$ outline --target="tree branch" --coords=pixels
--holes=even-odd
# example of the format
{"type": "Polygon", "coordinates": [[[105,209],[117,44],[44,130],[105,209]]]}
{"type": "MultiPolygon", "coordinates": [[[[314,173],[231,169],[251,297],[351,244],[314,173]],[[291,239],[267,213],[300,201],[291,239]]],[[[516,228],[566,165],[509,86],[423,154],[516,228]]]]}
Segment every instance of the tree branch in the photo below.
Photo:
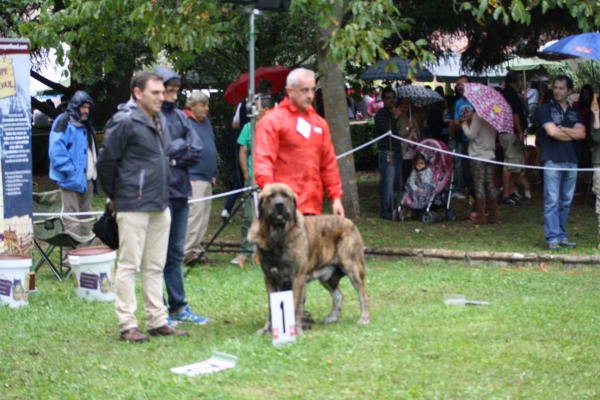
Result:
{"type": "Polygon", "coordinates": [[[48,79],[36,72],[32,70],[30,72],[32,78],[33,78],[44,84],[49,87],[63,94],[67,95],[71,95],[72,93],[70,89],[58,83],[56,83],[48,79]]]}

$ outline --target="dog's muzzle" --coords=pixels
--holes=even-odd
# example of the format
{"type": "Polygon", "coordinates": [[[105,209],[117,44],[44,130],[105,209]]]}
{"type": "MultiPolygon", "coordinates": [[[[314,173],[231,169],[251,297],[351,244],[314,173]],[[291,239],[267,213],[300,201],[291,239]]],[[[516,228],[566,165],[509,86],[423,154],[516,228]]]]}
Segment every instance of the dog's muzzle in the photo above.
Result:
{"type": "Polygon", "coordinates": [[[276,198],[273,202],[273,208],[270,216],[272,224],[285,224],[289,220],[290,214],[289,209],[288,211],[287,205],[284,199],[280,198],[276,198]]]}

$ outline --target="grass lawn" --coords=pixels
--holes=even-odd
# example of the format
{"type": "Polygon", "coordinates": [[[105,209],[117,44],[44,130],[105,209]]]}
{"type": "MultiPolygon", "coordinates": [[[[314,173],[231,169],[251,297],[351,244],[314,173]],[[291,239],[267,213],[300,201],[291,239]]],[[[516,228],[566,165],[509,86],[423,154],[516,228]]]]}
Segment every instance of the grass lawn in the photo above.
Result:
{"type": "MultiPolygon", "coordinates": [[[[372,324],[363,327],[356,324],[359,314],[358,298],[347,279],[342,280],[346,300],[338,325],[317,324],[294,344],[274,349],[269,337],[255,335],[267,316],[264,282],[259,267],[249,265],[246,271],[227,263],[227,257],[222,256],[219,266],[197,268],[186,280],[189,300],[198,312],[211,318],[209,325],[189,327],[191,338],[151,338],[150,343],[136,345],[119,342],[117,322],[112,303],[90,303],[74,296],[71,282],[57,282],[46,269],[39,276],[40,293],[32,295],[29,306],[19,309],[0,308],[0,398],[7,399],[342,399],[458,398],[462,399],[505,398],[568,399],[596,398],[600,396],[599,283],[598,269],[567,271],[557,269],[510,272],[494,267],[466,268],[457,264],[414,265],[407,262],[369,261],[366,285],[371,297],[372,324]],[[238,356],[237,369],[191,378],[172,374],[168,369],[209,358],[213,349],[238,356]],[[472,299],[492,301],[490,306],[473,307],[445,306],[444,294],[461,293],[472,299]]],[[[328,315],[330,298],[319,284],[310,284],[307,293],[307,309],[318,319],[328,315]]],[[[138,310],[141,330],[145,330],[143,311],[138,310]]]]}
{"type": "MultiPolygon", "coordinates": [[[[552,267],[545,273],[539,269],[509,270],[496,267],[441,263],[418,265],[405,261],[368,260],[366,286],[371,298],[371,325],[356,325],[359,314],[358,299],[347,278],[341,282],[346,298],[339,323],[332,325],[317,324],[294,344],[274,349],[269,337],[255,335],[268,316],[263,276],[258,266],[247,264],[245,270],[229,264],[232,254],[212,254],[220,263],[195,269],[186,280],[188,299],[198,313],[212,318],[207,326],[189,326],[191,338],[151,338],[150,343],[135,345],[119,342],[117,320],[112,303],[90,303],[74,296],[72,281],[57,282],[45,266],[36,277],[39,293],[31,295],[29,306],[19,309],[0,308],[0,399],[394,399],[419,398],[494,399],[498,398],[573,399],[600,398],[600,321],[599,268],[568,270],[552,267]],[[238,366],[232,370],[191,378],[172,374],[168,369],[209,358],[214,349],[238,356],[238,366]],[[465,294],[469,299],[490,301],[492,305],[477,307],[444,306],[445,294],[465,294]]],[[[464,201],[453,201],[459,221],[424,226],[421,222],[392,223],[377,218],[379,206],[376,175],[363,173],[359,178],[362,218],[356,221],[368,246],[439,248],[474,250],[545,252],[540,193],[521,207],[501,207],[501,225],[477,227],[463,220],[469,209],[464,201]],[[426,230],[420,234],[413,232],[416,227],[426,230]]],[[[594,252],[597,231],[595,214],[582,198],[576,198],[570,220],[571,238],[580,244],[574,253],[583,254],[594,252]]],[[[332,301],[319,283],[308,286],[306,307],[317,320],[327,316],[332,301]]],[[[237,215],[218,239],[238,241],[241,215],[237,215]]],[[[223,200],[214,201],[208,237],[218,229],[223,200]]],[[[140,306],[137,313],[141,330],[145,331],[144,313],[140,306]]],[[[97,197],[93,207],[102,210],[103,200],[97,197]]]]}

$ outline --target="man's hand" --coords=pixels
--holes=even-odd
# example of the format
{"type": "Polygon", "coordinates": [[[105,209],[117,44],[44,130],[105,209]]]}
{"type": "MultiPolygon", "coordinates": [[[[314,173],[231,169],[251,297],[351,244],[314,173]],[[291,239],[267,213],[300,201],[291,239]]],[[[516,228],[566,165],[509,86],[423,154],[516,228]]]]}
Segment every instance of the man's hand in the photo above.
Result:
{"type": "Polygon", "coordinates": [[[332,211],[334,215],[338,215],[342,217],[345,217],[345,214],[344,209],[342,204],[341,199],[334,199],[332,205],[332,211]]]}
{"type": "Polygon", "coordinates": [[[212,186],[215,186],[217,181],[217,180],[214,176],[211,180],[212,186]]]}
{"type": "Polygon", "coordinates": [[[115,211],[114,201],[113,201],[110,199],[108,199],[108,203],[107,206],[110,213],[114,213],[115,211]]]}

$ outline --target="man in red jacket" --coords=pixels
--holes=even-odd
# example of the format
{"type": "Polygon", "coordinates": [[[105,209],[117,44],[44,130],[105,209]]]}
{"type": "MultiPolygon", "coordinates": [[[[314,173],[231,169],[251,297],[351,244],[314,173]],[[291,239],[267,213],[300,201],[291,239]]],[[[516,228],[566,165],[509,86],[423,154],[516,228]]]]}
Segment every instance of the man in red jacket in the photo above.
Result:
{"type": "Polygon", "coordinates": [[[315,73],[309,69],[300,68],[291,71],[287,78],[286,85],[287,97],[275,108],[267,112],[257,125],[255,142],[254,169],[256,183],[262,188],[268,184],[276,182],[284,183],[290,186],[298,196],[297,205],[300,212],[306,215],[318,215],[322,213],[323,195],[324,188],[332,204],[333,214],[344,216],[344,210],[341,200],[343,194],[342,185],[334,149],[331,140],[329,128],[326,121],[318,115],[312,106],[316,86],[315,73]]]}

